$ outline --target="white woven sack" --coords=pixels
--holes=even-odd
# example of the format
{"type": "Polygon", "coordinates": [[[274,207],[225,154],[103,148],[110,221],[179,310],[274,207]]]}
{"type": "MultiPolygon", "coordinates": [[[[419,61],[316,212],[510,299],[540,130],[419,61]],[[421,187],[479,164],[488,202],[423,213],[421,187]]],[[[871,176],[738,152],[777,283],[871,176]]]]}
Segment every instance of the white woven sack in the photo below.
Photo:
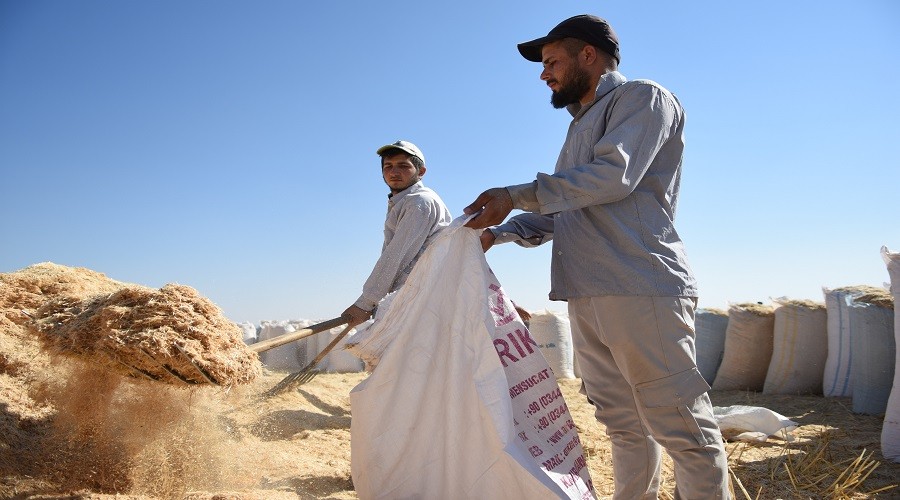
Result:
{"type": "Polygon", "coordinates": [[[486,261],[478,239],[481,232],[461,226],[467,219],[459,218],[440,233],[424,253],[388,308],[381,303],[374,323],[355,340],[354,350],[376,365],[371,374],[351,391],[351,472],[354,488],[360,499],[410,499],[513,498],[522,500],[555,498],[596,499],[578,432],[553,373],[486,261]]]}
{"type": "Polygon", "coordinates": [[[728,312],[709,309],[698,309],[695,316],[696,348],[696,363],[701,374],[708,384],[712,385],[724,355],[725,343],[725,338],[728,322],[728,312]]]}
{"type": "Polygon", "coordinates": [[[848,311],[851,334],[851,378],[853,386],[852,407],[854,413],[877,415],[885,413],[893,382],[896,351],[894,335],[894,318],[893,309],[854,301],[849,304],[848,311]]]}
{"type": "Polygon", "coordinates": [[[774,312],[761,314],[753,311],[759,309],[738,304],[730,306],[728,312],[729,320],[726,332],[724,356],[712,386],[713,390],[732,390],[737,389],[759,391],[763,389],[772,353],[774,329],[774,312]]]}
{"type": "Polygon", "coordinates": [[[823,288],[823,291],[827,314],[826,330],[827,334],[827,354],[823,376],[823,395],[827,397],[848,397],[852,395],[851,367],[851,343],[847,303],[853,296],[848,292],[823,288]]]}
{"type": "MultiPolygon", "coordinates": [[[[900,463],[900,349],[895,349],[895,368],[892,389],[887,403],[881,437],[881,447],[884,458],[900,463]]],[[[890,290],[893,297],[895,306],[894,317],[894,330],[895,346],[900,344],[900,319],[896,312],[896,306],[900,301],[900,253],[893,253],[883,246],[881,250],[882,257],[886,264],[890,278],[890,290]]]]}
{"type": "Polygon", "coordinates": [[[767,394],[822,394],[824,366],[827,358],[827,315],[825,306],[799,303],[785,300],[775,300],[779,306],[775,311],[775,315],[772,357],[767,374],[763,392],[767,394]]]}
{"type": "Polygon", "coordinates": [[[532,314],[528,327],[541,352],[553,371],[557,379],[568,379],[575,378],[572,336],[569,318],[566,313],[543,310],[532,314]]]}
{"type": "Polygon", "coordinates": [[[783,415],[763,407],[740,405],[725,407],[713,407],[714,416],[724,439],[731,441],[764,442],[771,436],[776,435],[785,441],[792,441],[793,437],[789,433],[797,428],[798,424],[783,415]]]}

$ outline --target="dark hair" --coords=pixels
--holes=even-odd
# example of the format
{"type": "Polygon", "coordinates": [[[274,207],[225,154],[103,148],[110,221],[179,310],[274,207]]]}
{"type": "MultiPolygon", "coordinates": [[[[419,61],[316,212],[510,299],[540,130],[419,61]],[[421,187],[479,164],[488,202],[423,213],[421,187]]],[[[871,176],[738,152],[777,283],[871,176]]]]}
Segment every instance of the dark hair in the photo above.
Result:
{"type": "Polygon", "coordinates": [[[424,167],[425,165],[423,160],[417,156],[409,154],[409,153],[401,149],[397,148],[391,148],[384,151],[380,154],[382,167],[384,158],[389,157],[395,156],[400,154],[407,155],[410,161],[416,168],[418,170],[424,167]]]}

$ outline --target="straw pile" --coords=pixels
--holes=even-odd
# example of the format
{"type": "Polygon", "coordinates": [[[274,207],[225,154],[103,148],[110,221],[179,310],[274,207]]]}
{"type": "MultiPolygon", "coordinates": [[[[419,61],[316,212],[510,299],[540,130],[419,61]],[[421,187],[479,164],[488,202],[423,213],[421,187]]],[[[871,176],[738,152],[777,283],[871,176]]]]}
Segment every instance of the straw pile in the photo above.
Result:
{"type": "MultiPolygon", "coordinates": [[[[132,337],[118,332],[133,318],[132,332],[150,337],[177,336],[191,350],[191,340],[207,340],[202,352],[190,351],[202,361],[209,353],[221,355],[222,337],[237,337],[214,307],[185,286],[164,292],[119,282],[87,269],[42,263],[11,273],[0,273],[0,498],[106,498],[106,494],[129,492],[136,498],[180,498],[186,490],[201,488],[216,491],[231,487],[248,487],[247,472],[238,460],[250,452],[245,445],[235,450],[228,427],[222,424],[221,416],[233,406],[226,399],[245,394],[250,385],[227,391],[209,384],[191,386],[149,382],[144,378],[110,376],[109,358],[94,347],[119,338],[121,350],[132,337]],[[100,305],[118,305],[121,318],[101,321],[75,311],[108,311],[100,305]],[[182,335],[183,323],[190,323],[191,333],[182,335]],[[45,334],[39,326],[51,326],[45,334]],[[112,299],[130,297],[131,302],[112,299]]],[[[216,359],[205,365],[225,382],[234,383],[259,371],[258,365],[234,370],[234,375],[221,375],[216,359]]],[[[148,352],[155,346],[147,343],[148,352]]]]}
{"type": "Polygon", "coordinates": [[[796,299],[781,298],[774,300],[778,305],[783,306],[801,308],[811,310],[822,310],[826,309],[825,303],[821,301],[817,301],[806,299],[796,299]]]}
{"type": "Polygon", "coordinates": [[[774,313],[774,308],[773,306],[760,303],[747,302],[743,303],[732,304],[729,308],[730,313],[734,308],[757,316],[766,317],[771,317],[774,313]]]}
{"type": "Polygon", "coordinates": [[[826,290],[826,293],[845,295],[852,296],[853,301],[893,309],[893,298],[889,290],[879,287],[868,285],[850,285],[826,290]]]}
{"type": "Polygon", "coordinates": [[[893,297],[887,289],[873,287],[871,290],[865,290],[859,295],[853,298],[855,301],[894,310],[894,302],[893,297]]]}
{"type": "Polygon", "coordinates": [[[80,358],[126,376],[141,377],[176,385],[211,383],[227,386],[249,382],[262,371],[257,355],[244,345],[240,327],[225,318],[217,306],[188,286],[172,284],[156,289],[118,282],[90,270],[43,263],[3,276],[3,301],[6,320],[24,325],[30,332],[37,333],[42,344],[53,353],[80,358]],[[26,321],[29,315],[34,321],[26,321]]]}

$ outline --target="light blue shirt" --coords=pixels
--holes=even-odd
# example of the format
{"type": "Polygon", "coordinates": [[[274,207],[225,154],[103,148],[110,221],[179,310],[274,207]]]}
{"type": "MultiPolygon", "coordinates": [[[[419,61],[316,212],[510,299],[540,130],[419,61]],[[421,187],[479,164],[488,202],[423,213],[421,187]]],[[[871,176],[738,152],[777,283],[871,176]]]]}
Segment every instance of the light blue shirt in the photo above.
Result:
{"type": "Polygon", "coordinates": [[[498,243],[515,242],[523,246],[535,246],[552,240],[551,283],[550,300],[598,296],[697,296],[696,281],[688,264],[683,243],[674,226],[684,146],[684,111],[674,95],[654,82],[646,80],[627,81],[620,72],[604,74],[598,85],[594,101],[583,107],[577,104],[567,108],[573,117],[553,174],[538,173],[536,181],[508,187],[515,208],[527,211],[492,229],[498,243]]]}

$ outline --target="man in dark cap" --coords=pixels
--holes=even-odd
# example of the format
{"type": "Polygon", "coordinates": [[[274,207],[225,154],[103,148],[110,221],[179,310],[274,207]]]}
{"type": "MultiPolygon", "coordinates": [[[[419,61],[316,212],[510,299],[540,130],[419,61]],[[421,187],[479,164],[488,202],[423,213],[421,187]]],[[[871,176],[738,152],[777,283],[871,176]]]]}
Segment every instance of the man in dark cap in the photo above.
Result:
{"type": "Polygon", "coordinates": [[[532,182],[487,190],[463,211],[468,214],[480,213],[466,225],[484,230],[480,238],[485,252],[496,243],[514,242],[528,248],[553,240],[550,299],[568,301],[575,353],[583,381],[583,391],[596,408],[596,418],[606,426],[612,444],[616,499],[657,498],[662,445],[674,461],[677,495],[681,498],[728,498],[727,458],[707,392],[709,388],[697,369],[695,358],[694,312],[697,305],[697,286],[674,222],[684,146],[684,112],[676,96],[652,80],[629,81],[617,70],[620,59],[618,36],[604,19],[582,14],[563,21],[543,37],[517,45],[522,57],[544,65],[540,77],[551,88],[551,105],[566,109],[574,116],[552,175],[539,172],[532,182]],[[526,212],[503,222],[514,208],[526,212]]]}

